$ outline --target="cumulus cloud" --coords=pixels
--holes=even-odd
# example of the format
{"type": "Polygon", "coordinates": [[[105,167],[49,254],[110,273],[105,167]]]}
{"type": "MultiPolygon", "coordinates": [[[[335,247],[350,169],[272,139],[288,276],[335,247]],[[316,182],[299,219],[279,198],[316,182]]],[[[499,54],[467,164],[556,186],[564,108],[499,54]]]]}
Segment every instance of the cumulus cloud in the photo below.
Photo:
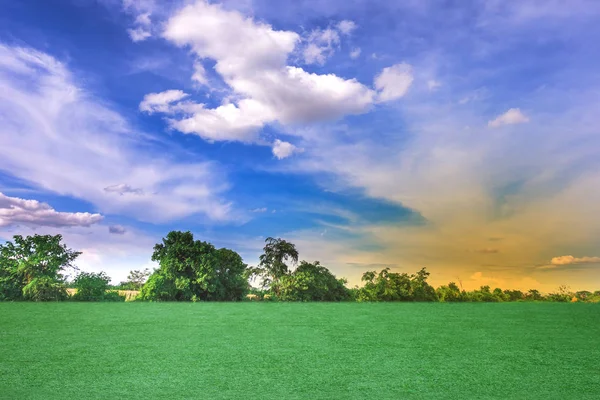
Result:
{"type": "Polygon", "coordinates": [[[600,263],[600,257],[575,257],[571,255],[566,255],[568,256],[563,256],[555,257],[551,259],[551,264],[556,266],[557,265],[585,264],[590,263],[600,263]]]}
{"type": "Polygon", "coordinates": [[[109,227],[109,233],[114,234],[122,235],[126,233],[126,229],[123,226],[119,225],[112,225],[110,226],[109,227]]]}
{"type": "MultiPolygon", "coordinates": [[[[267,124],[277,122],[284,124],[306,123],[336,119],[348,114],[359,114],[367,111],[374,101],[375,92],[354,79],[343,79],[333,74],[321,75],[307,72],[301,68],[287,65],[287,58],[301,42],[301,37],[296,32],[275,30],[271,26],[246,17],[236,11],[225,10],[219,5],[198,1],[179,10],[166,22],[163,37],[180,46],[188,46],[197,57],[196,63],[206,58],[216,61],[214,69],[232,90],[231,101],[226,101],[216,108],[209,108],[205,104],[183,101],[183,92],[174,93],[170,90],[168,99],[145,99],[139,107],[149,112],[159,111],[174,114],[169,120],[172,127],[184,133],[196,134],[208,140],[237,140],[245,142],[257,141],[260,128],[267,124]]],[[[308,42],[320,47],[332,49],[339,44],[340,38],[337,30],[329,28],[313,30],[308,37],[308,42]]],[[[322,62],[326,53],[314,48],[307,53],[310,62],[322,62]]]]}
{"type": "Polygon", "coordinates": [[[488,126],[492,128],[496,128],[503,125],[507,125],[520,124],[529,122],[529,118],[522,113],[519,108],[511,108],[503,114],[492,120],[488,122],[488,126]]]}
{"type": "Polygon", "coordinates": [[[295,153],[303,151],[295,146],[288,142],[282,141],[277,138],[273,144],[272,151],[275,157],[279,159],[283,159],[288,157],[295,153]]]}
{"type": "MultiPolygon", "coordinates": [[[[133,129],[123,117],[82,87],[64,64],[49,55],[30,48],[11,47],[0,44],[0,113],[2,120],[0,127],[0,171],[27,182],[39,189],[82,199],[92,204],[103,213],[124,213],[133,218],[155,222],[167,221],[193,215],[214,220],[224,220],[232,218],[231,204],[220,197],[228,188],[227,180],[216,163],[179,161],[177,157],[182,151],[163,143],[157,143],[155,138],[133,129]],[[145,188],[143,193],[119,196],[114,193],[133,193],[137,188],[145,188]],[[166,149],[172,153],[165,157],[166,149]]],[[[155,99],[150,108],[159,106],[160,102],[155,99]]]]}
{"type": "Polygon", "coordinates": [[[350,52],[350,56],[352,59],[356,59],[360,56],[361,52],[361,49],[359,48],[355,48],[350,52]]]}
{"type": "Polygon", "coordinates": [[[375,86],[378,91],[378,100],[382,102],[394,100],[404,96],[410,87],[414,79],[413,76],[412,68],[409,64],[401,63],[383,69],[381,73],[375,78],[375,86]]]}
{"type": "Polygon", "coordinates": [[[59,212],[55,210],[48,204],[34,200],[28,200],[15,197],[9,197],[0,192],[0,227],[21,224],[34,227],[38,226],[57,227],[70,227],[79,226],[86,227],[99,222],[103,219],[102,215],[96,213],[94,214],[86,212],[82,213],[59,212]]]}

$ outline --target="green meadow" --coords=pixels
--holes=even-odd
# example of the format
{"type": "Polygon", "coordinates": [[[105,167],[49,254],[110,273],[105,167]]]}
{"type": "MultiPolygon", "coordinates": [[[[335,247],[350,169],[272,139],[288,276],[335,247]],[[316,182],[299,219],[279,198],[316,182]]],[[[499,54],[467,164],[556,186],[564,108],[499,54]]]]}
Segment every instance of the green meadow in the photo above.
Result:
{"type": "Polygon", "coordinates": [[[0,303],[0,399],[114,399],[118,398],[173,399],[389,399],[412,398],[435,399],[565,399],[600,398],[600,306],[595,304],[539,303],[252,303],[0,303]]]}

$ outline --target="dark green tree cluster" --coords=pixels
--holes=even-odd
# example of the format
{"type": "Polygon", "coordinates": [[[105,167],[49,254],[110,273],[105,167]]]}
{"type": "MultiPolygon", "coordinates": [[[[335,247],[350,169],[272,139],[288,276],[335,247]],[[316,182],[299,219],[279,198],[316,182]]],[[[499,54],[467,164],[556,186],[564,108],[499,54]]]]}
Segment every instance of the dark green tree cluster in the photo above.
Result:
{"type": "Polygon", "coordinates": [[[225,248],[217,249],[210,243],[194,239],[192,233],[188,232],[172,231],[159,244],[155,245],[152,260],[159,262],[159,268],[152,273],[142,288],[139,296],[139,300],[162,301],[232,301],[241,300],[249,288],[246,273],[247,266],[236,252],[225,248]]]}
{"type": "Polygon", "coordinates": [[[67,268],[72,267],[72,262],[82,253],[73,251],[61,243],[62,235],[36,235],[25,237],[18,235],[13,237],[14,241],[0,245],[0,300],[15,301],[19,300],[42,301],[55,301],[64,300],[68,297],[66,289],[64,272],[67,268]]]}
{"type": "Polygon", "coordinates": [[[282,276],[276,285],[275,288],[279,294],[279,299],[283,301],[341,301],[350,300],[351,296],[344,279],[338,279],[326,268],[317,261],[310,263],[303,260],[298,267],[291,273],[282,276]]]}
{"type": "Polygon", "coordinates": [[[78,291],[72,296],[72,300],[79,301],[125,301],[124,297],[119,295],[117,291],[110,290],[110,277],[103,272],[97,273],[80,272],[73,281],[73,287],[78,291]]]}
{"type": "Polygon", "coordinates": [[[437,301],[438,299],[435,289],[426,282],[430,273],[423,268],[415,274],[411,275],[404,273],[397,273],[391,272],[389,268],[385,268],[378,273],[375,271],[368,271],[363,274],[362,279],[365,285],[357,290],[357,301],[365,302],[366,301],[374,302],[387,301],[437,301]]]}

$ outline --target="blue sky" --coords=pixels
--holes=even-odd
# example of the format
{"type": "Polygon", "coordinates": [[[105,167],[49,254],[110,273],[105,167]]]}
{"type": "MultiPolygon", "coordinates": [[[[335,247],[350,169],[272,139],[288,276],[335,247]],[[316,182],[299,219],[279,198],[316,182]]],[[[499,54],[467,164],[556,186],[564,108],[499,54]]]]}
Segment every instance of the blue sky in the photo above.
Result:
{"type": "Polygon", "coordinates": [[[82,269],[106,271],[118,282],[132,269],[149,266],[152,246],[171,229],[191,230],[198,238],[238,250],[249,264],[255,263],[266,236],[283,237],[297,244],[303,259],[318,260],[356,285],[363,271],[384,266],[408,272],[427,266],[436,284],[459,279],[467,286],[492,285],[550,290],[561,284],[592,289],[600,285],[600,223],[589,217],[600,211],[600,142],[598,128],[600,5],[593,1],[467,1],[452,5],[439,1],[318,1],[274,2],[247,0],[219,2],[130,0],[2,1],[0,20],[0,238],[7,240],[14,234],[61,233],[70,246],[83,251],[79,264],[82,269]]]}

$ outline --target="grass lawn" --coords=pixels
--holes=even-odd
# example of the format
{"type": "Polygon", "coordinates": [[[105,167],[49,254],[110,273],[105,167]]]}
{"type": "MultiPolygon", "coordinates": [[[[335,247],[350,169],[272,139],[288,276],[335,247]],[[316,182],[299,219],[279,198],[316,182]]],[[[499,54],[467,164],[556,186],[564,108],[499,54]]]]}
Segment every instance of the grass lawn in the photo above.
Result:
{"type": "Polygon", "coordinates": [[[600,399],[600,304],[509,303],[497,304],[424,304],[224,303],[0,303],[0,399],[106,399],[129,398],[164,399],[379,399],[421,398],[426,399],[600,399]]]}

